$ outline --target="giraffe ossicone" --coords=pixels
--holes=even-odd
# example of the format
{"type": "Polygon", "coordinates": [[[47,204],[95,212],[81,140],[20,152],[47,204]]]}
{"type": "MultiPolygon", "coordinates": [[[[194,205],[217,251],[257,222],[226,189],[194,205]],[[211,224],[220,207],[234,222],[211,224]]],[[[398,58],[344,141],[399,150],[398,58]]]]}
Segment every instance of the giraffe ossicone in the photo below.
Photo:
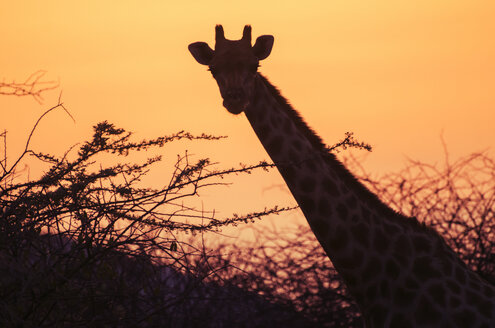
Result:
{"type": "Polygon", "coordinates": [[[270,54],[274,40],[273,36],[265,35],[258,37],[255,44],[251,46],[251,26],[245,26],[242,38],[238,40],[226,40],[222,25],[217,25],[214,51],[204,41],[189,44],[189,51],[200,64],[207,65],[218,84],[224,105],[230,113],[237,114],[244,112],[254,131],[281,174],[318,240],[342,277],[361,310],[367,327],[495,327],[495,287],[482,279],[462,262],[455,253],[434,230],[421,224],[414,218],[410,218],[394,211],[383,203],[351,174],[334,155],[327,151],[321,139],[306,123],[274,86],[258,71],[259,61],[266,59],[270,54]]]}

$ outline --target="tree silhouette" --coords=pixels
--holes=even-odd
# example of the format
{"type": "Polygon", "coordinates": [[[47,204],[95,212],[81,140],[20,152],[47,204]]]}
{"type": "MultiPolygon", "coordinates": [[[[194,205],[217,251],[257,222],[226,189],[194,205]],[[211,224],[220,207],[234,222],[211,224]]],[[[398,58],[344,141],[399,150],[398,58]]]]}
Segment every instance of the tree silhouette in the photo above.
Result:
{"type": "MultiPolygon", "coordinates": [[[[302,319],[291,310],[267,303],[257,295],[244,292],[234,287],[226,288],[204,282],[204,278],[219,268],[207,268],[195,265],[208,257],[204,249],[188,242],[184,234],[220,230],[223,226],[249,222],[267,215],[285,212],[288,208],[272,208],[221,219],[214,216],[214,212],[198,210],[187,202],[198,196],[198,191],[212,186],[225,184],[225,177],[271,167],[265,162],[221,170],[207,158],[194,159],[186,152],[178,157],[165,186],[157,189],[144,186],[139,182],[161,160],[161,156],[154,156],[140,163],[124,162],[129,154],[163,147],[180,140],[192,140],[196,142],[211,142],[225,137],[201,134],[196,136],[183,131],[149,140],[133,141],[131,133],[106,122],[97,123],[91,139],[59,156],[37,152],[31,148],[30,142],[40,121],[54,110],[63,110],[70,114],[59,98],[58,103],[49,109],[35,122],[20,157],[7,161],[7,131],[1,133],[0,180],[0,321],[5,326],[64,326],[83,325],[136,326],[176,325],[193,327],[209,316],[212,327],[221,322],[235,324],[247,316],[239,312],[240,307],[257,312],[278,313],[279,322],[289,315],[293,323],[302,319]],[[41,177],[21,182],[19,168],[27,158],[35,158],[49,167],[41,177]],[[238,299],[233,306],[228,306],[232,298],[238,299]],[[109,165],[103,166],[102,156],[109,165]]],[[[37,72],[22,83],[1,83],[0,90],[1,95],[30,96],[41,102],[41,94],[56,87],[52,82],[42,82],[43,72],[37,72]]]]}
{"type": "MultiPolygon", "coordinates": [[[[194,136],[183,131],[150,140],[132,141],[130,133],[107,122],[95,125],[93,138],[59,157],[30,150],[29,138],[24,151],[10,167],[3,158],[0,179],[0,245],[3,271],[1,317],[11,324],[47,325],[83,322],[87,324],[117,322],[124,320],[138,324],[144,320],[157,320],[157,308],[163,310],[185,302],[187,293],[202,291],[198,285],[209,272],[194,267],[191,258],[208,256],[201,249],[180,240],[178,233],[215,231],[224,226],[246,222],[268,215],[287,211],[289,208],[273,208],[219,220],[212,214],[187,205],[187,200],[198,195],[198,191],[213,185],[225,184],[221,178],[234,174],[245,174],[257,169],[269,167],[267,162],[227,169],[216,169],[208,158],[194,160],[186,153],[178,158],[168,184],[160,189],[139,186],[139,181],[162,157],[156,156],[138,164],[118,162],[104,167],[98,157],[105,153],[123,159],[132,152],[161,147],[179,140],[213,141],[222,138],[209,135],[194,136]],[[16,168],[26,156],[33,156],[49,165],[49,169],[38,179],[21,183],[16,180],[16,168]],[[152,287],[157,268],[171,272],[167,278],[191,285],[172,292],[163,286],[163,281],[152,287]],[[159,292],[162,301],[150,305],[151,296],[159,292]],[[104,312],[100,304],[111,304],[104,312]],[[188,275],[188,279],[178,277],[177,273],[188,275]]],[[[60,103],[45,113],[64,105],[60,103]]]]}

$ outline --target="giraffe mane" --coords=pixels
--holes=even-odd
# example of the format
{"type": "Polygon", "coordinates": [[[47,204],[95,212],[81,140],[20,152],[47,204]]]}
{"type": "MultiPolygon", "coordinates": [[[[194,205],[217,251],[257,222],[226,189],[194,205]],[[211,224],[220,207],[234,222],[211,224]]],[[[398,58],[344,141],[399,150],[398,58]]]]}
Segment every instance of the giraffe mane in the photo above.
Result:
{"type": "Polygon", "coordinates": [[[355,177],[342,163],[335,155],[329,152],[321,137],[309,126],[296,109],[294,109],[290,103],[273,84],[271,84],[267,78],[258,72],[258,76],[260,77],[267,89],[273,97],[281,106],[290,119],[294,122],[297,129],[305,136],[312,146],[326,154],[326,160],[346,182],[350,186],[351,186],[358,192],[357,196],[375,204],[380,212],[388,217],[407,222],[411,228],[421,230],[440,238],[445,243],[444,238],[434,229],[418,221],[416,217],[409,217],[393,209],[384,203],[376,194],[372,192],[355,177]]]}
{"type": "Polygon", "coordinates": [[[292,120],[296,125],[296,127],[309,141],[315,148],[322,151],[326,151],[326,146],[320,136],[317,135],[315,131],[311,128],[309,126],[302,117],[299,112],[295,110],[286,98],[282,96],[280,91],[272,84],[259,72],[258,75],[264,83],[270,93],[284,109],[286,113],[292,120]]]}

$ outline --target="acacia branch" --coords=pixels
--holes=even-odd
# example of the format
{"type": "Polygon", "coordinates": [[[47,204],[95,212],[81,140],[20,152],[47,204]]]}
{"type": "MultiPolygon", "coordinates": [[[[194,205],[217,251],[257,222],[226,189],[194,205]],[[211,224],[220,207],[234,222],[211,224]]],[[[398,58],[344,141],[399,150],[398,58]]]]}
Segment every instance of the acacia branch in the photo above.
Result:
{"type": "Polygon", "coordinates": [[[30,75],[27,79],[22,82],[16,82],[15,80],[11,82],[0,82],[0,95],[15,96],[21,97],[22,96],[32,96],[37,102],[41,104],[43,100],[42,93],[46,91],[56,89],[59,85],[59,81],[42,81],[47,71],[39,70],[30,75]]]}

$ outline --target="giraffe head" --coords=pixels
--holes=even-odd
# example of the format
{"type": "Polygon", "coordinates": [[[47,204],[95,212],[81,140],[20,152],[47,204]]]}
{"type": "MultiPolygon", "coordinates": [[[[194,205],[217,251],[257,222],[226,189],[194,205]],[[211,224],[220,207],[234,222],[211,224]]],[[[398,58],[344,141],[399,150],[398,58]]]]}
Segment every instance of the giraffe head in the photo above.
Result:
{"type": "Polygon", "coordinates": [[[254,88],[254,83],[260,61],[268,57],[272,49],[274,38],[270,35],[265,35],[258,37],[253,47],[251,45],[251,26],[245,25],[242,39],[233,41],[225,38],[222,25],[216,25],[216,37],[215,50],[213,50],[204,42],[196,42],[189,45],[189,50],[198,63],[208,66],[210,71],[217,82],[223,99],[223,104],[230,113],[239,114],[250,104],[254,88]]]}

